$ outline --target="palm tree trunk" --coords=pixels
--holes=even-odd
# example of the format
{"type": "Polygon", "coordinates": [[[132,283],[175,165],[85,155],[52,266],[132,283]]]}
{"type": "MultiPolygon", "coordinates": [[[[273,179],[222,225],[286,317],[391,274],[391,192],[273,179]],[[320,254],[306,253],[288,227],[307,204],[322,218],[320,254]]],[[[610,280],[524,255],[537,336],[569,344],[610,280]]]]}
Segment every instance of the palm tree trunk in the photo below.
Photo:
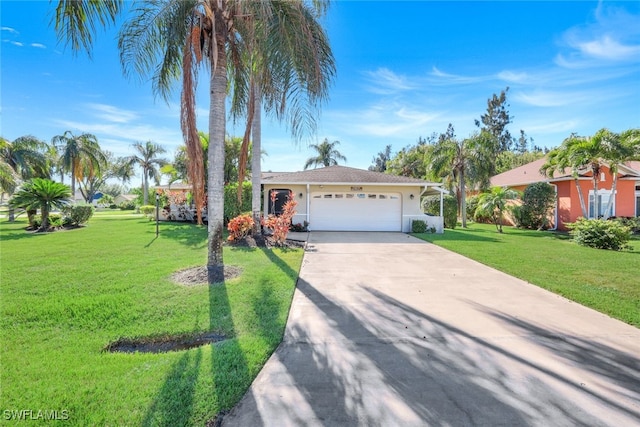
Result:
{"type": "Polygon", "coordinates": [[[46,204],[42,204],[41,207],[41,225],[39,231],[47,231],[49,227],[49,222],[48,218],[49,216],[49,212],[48,208],[46,204]]]}
{"type": "Polygon", "coordinates": [[[143,170],[143,205],[148,205],[148,174],[146,170],[143,170]]]}
{"type": "Polygon", "coordinates": [[[259,234],[261,228],[260,224],[261,214],[261,93],[260,88],[256,84],[255,95],[255,107],[252,127],[253,125],[252,136],[253,134],[252,147],[251,170],[252,182],[252,212],[254,223],[254,234],[259,234]]]}
{"type": "Polygon", "coordinates": [[[461,210],[461,217],[462,227],[466,229],[466,198],[464,170],[460,170],[459,177],[460,182],[459,183],[460,192],[461,210]]]}
{"type": "Polygon", "coordinates": [[[610,217],[612,209],[614,197],[615,197],[617,184],[617,171],[613,170],[612,173],[613,179],[611,192],[606,208],[604,212],[604,218],[606,219],[610,217]]]}
{"type": "Polygon", "coordinates": [[[588,218],[588,213],[583,195],[583,194],[579,181],[578,177],[574,178],[578,194],[580,204],[583,216],[585,219],[588,218]]]}
{"type": "Polygon", "coordinates": [[[594,218],[599,218],[599,209],[598,190],[598,179],[596,175],[596,172],[594,170],[593,175],[594,199],[594,218]]]}
{"type": "Polygon", "coordinates": [[[208,280],[210,284],[224,282],[223,246],[224,194],[224,149],[226,110],[225,105],[227,84],[225,42],[225,25],[219,13],[215,13],[216,29],[217,58],[212,58],[210,88],[209,136],[208,159],[208,187],[207,192],[208,200],[207,204],[208,226],[208,255],[207,262],[208,280]]]}

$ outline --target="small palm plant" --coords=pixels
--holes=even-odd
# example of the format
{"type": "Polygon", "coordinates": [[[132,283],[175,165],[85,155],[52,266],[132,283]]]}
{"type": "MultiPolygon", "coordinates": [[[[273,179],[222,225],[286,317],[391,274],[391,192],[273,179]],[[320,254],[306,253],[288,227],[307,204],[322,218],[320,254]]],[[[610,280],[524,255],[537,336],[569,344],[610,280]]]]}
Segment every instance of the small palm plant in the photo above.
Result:
{"type": "Polygon", "coordinates": [[[49,214],[53,208],[61,209],[70,203],[71,192],[68,186],[48,179],[38,178],[34,178],[23,185],[21,189],[14,194],[9,203],[11,207],[23,209],[29,211],[40,209],[41,213],[41,225],[38,231],[47,231],[49,228],[49,214]]]}
{"type": "Polygon", "coordinates": [[[482,214],[490,217],[496,228],[499,233],[503,233],[502,226],[503,215],[507,206],[507,202],[518,198],[519,194],[517,191],[503,187],[493,187],[490,192],[480,194],[478,198],[478,206],[476,210],[476,215],[482,214]]]}

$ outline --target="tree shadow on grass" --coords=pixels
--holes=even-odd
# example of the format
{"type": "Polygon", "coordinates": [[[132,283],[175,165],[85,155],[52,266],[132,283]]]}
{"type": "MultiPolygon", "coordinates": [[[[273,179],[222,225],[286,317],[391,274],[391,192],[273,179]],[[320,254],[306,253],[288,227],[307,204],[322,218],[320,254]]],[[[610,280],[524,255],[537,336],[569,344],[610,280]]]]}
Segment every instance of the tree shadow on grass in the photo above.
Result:
{"type": "MultiPolygon", "coordinates": [[[[159,232],[161,237],[171,239],[191,248],[200,249],[206,247],[208,235],[206,227],[196,225],[188,223],[162,223],[159,232]]],[[[155,233],[155,228],[152,232],[155,233]]]]}
{"type": "Polygon", "coordinates": [[[202,347],[184,353],[173,366],[167,376],[164,383],[155,399],[147,411],[142,422],[142,426],[174,426],[189,425],[193,407],[196,384],[199,374],[202,357],[202,347]]]}

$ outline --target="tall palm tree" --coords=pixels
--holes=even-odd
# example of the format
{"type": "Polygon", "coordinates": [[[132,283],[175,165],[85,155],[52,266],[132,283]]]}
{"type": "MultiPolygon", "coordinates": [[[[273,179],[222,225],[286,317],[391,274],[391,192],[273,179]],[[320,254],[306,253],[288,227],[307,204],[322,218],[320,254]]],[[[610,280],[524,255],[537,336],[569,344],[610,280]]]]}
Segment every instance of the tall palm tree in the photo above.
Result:
{"type": "Polygon", "coordinates": [[[156,185],[159,185],[161,176],[160,169],[163,166],[168,162],[165,159],[157,157],[167,151],[158,144],[151,141],[144,142],[146,143],[137,142],[132,145],[137,154],[129,157],[127,162],[132,165],[137,165],[142,169],[143,187],[143,204],[148,206],[149,200],[149,179],[153,179],[156,185]]]}
{"type": "MultiPolygon", "coordinates": [[[[329,1],[306,2],[309,8],[300,8],[298,2],[282,2],[278,15],[271,15],[272,19],[256,22],[269,28],[270,44],[259,48],[252,42],[247,43],[242,60],[246,61],[247,67],[234,67],[231,113],[234,118],[246,116],[246,128],[244,133],[238,181],[244,180],[244,161],[248,156],[249,142],[251,138],[252,209],[255,227],[253,232],[259,232],[261,205],[261,159],[262,153],[261,132],[261,117],[264,103],[266,112],[280,121],[284,121],[291,131],[293,139],[297,142],[305,135],[314,135],[316,122],[321,103],[327,98],[329,85],[335,73],[335,61],[327,38],[317,19],[324,15],[329,1]]],[[[241,198],[241,188],[239,184],[237,197],[241,198]]]]}
{"type": "Polygon", "coordinates": [[[617,187],[619,167],[629,160],[640,159],[640,129],[630,129],[618,134],[604,129],[599,132],[604,140],[603,143],[603,157],[609,167],[613,179],[612,183],[611,196],[604,210],[604,217],[608,218],[611,214],[617,187]]]}
{"type": "Polygon", "coordinates": [[[41,178],[34,178],[23,185],[21,189],[14,194],[10,201],[10,205],[14,208],[21,208],[28,211],[37,209],[41,209],[41,225],[39,231],[46,231],[50,228],[48,219],[50,211],[54,208],[61,208],[67,205],[70,201],[71,194],[69,187],[63,184],[55,182],[49,179],[41,178]]]}
{"type": "Polygon", "coordinates": [[[308,158],[304,166],[305,170],[312,166],[316,167],[321,166],[325,167],[337,165],[339,160],[347,162],[346,157],[339,152],[335,147],[341,143],[338,141],[329,142],[326,137],[323,142],[319,144],[311,144],[309,147],[317,151],[317,155],[316,156],[308,158]]]}
{"type": "MultiPolygon", "coordinates": [[[[291,50],[274,42],[279,30],[290,24],[297,38],[288,38],[289,42],[303,45],[302,40],[313,40],[317,33],[310,31],[309,21],[316,23],[309,4],[325,4],[322,0],[308,2],[301,0],[282,2],[273,0],[260,2],[225,0],[147,0],[135,4],[120,34],[121,61],[126,75],[137,74],[143,77],[152,76],[153,89],[168,100],[172,84],[177,78],[182,77],[181,111],[181,126],[189,157],[190,175],[199,217],[204,201],[204,175],[200,166],[204,160],[196,126],[195,91],[199,70],[203,68],[209,73],[210,108],[207,188],[209,237],[207,266],[211,283],[223,280],[223,170],[228,64],[239,71],[248,65],[242,59],[247,46],[255,46],[257,52],[268,52],[264,70],[271,69],[281,82],[297,77],[297,70],[292,67],[295,63],[287,59],[291,50]]],[[[310,49],[298,49],[299,58],[319,67],[318,53],[310,49]]],[[[113,18],[119,11],[102,5],[100,17],[113,18]]],[[[287,94],[293,103],[297,99],[296,91],[275,92],[287,94]]],[[[69,20],[67,24],[70,28],[88,20],[69,20]]],[[[73,39],[64,28],[58,34],[64,39],[73,39]]],[[[293,126],[304,126],[304,115],[293,126]]],[[[243,73],[229,72],[234,80],[243,73]]],[[[99,3],[88,0],[79,0],[82,4],[99,3]]],[[[313,79],[300,85],[315,84],[313,79]]]]}
{"type": "Polygon", "coordinates": [[[71,189],[73,197],[75,197],[76,185],[76,181],[80,180],[87,174],[96,174],[100,172],[101,168],[106,162],[106,158],[100,147],[97,139],[95,135],[87,133],[75,135],[70,131],[65,131],[64,134],[52,137],[52,143],[57,149],[61,160],[59,160],[63,170],[71,174],[71,189]]]}
{"type": "Polygon", "coordinates": [[[452,136],[446,138],[442,138],[434,144],[432,149],[428,154],[428,172],[434,176],[450,180],[451,184],[457,186],[457,193],[459,204],[459,213],[463,228],[466,228],[466,184],[468,180],[478,183],[486,179],[483,166],[487,164],[487,159],[490,155],[486,144],[481,143],[490,136],[483,131],[479,134],[474,134],[470,138],[459,140],[452,136]]]}

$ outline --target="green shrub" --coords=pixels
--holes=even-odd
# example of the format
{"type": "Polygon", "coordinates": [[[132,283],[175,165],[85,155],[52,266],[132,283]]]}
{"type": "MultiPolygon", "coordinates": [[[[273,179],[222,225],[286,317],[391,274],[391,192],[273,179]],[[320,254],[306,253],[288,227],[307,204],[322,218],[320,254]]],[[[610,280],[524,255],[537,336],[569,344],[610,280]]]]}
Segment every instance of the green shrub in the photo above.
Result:
{"type": "Polygon", "coordinates": [[[134,202],[132,201],[127,201],[119,204],[119,206],[118,206],[120,210],[135,210],[136,206],[134,202]]]}
{"type": "Polygon", "coordinates": [[[477,208],[479,199],[477,195],[475,195],[466,198],[466,206],[467,220],[469,220],[476,221],[475,217],[475,213],[477,208]]]}
{"type": "Polygon", "coordinates": [[[631,230],[623,225],[619,222],[600,219],[589,219],[579,218],[575,223],[567,224],[575,241],[580,245],[600,249],[608,249],[617,251],[630,248],[627,243],[631,236],[631,230]]]}
{"type": "Polygon", "coordinates": [[[427,229],[427,225],[425,221],[421,220],[412,220],[412,233],[425,233],[427,229]]]}
{"type": "Polygon", "coordinates": [[[156,208],[154,205],[144,205],[140,207],[140,212],[150,219],[153,219],[156,208]]]}
{"type": "Polygon", "coordinates": [[[608,219],[618,222],[622,225],[630,228],[631,232],[635,234],[640,233],[640,217],[613,217],[608,219]]]}
{"type": "Polygon", "coordinates": [[[513,210],[515,225],[520,228],[535,229],[543,229],[548,227],[548,216],[550,211],[553,207],[556,198],[554,188],[548,184],[543,182],[539,182],[527,186],[524,191],[522,197],[522,205],[513,210]]]}
{"type": "Polygon", "coordinates": [[[236,183],[227,184],[224,188],[224,222],[227,223],[232,219],[244,213],[251,212],[252,206],[252,187],[250,182],[243,182],[242,191],[242,203],[238,203],[237,194],[238,184],[236,183]]]}
{"type": "MultiPolygon", "coordinates": [[[[63,227],[63,220],[62,215],[55,213],[51,213],[49,216],[49,227],[53,228],[63,227]]],[[[41,215],[34,215],[33,218],[33,228],[39,228],[42,224],[42,219],[41,215]]]]}
{"type": "Polygon", "coordinates": [[[63,213],[65,218],[64,221],[65,225],[70,225],[75,226],[85,224],[92,216],[94,212],[94,207],[91,205],[84,204],[86,205],[79,204],[81,205],[74,205],[68,206],[63,209],[63,213]]]}
{"type": "MultiPolygon", "coordinates": [[[[447,228],[454,229],[457,224],[457,200],[454,196],[446,195],[443,199],[443,204],[444,226],[447,228]]],[[[437,216],[440,216],[440,196],[427,196],[422,201],[422,208],[425,213],[437,216]]]]}

